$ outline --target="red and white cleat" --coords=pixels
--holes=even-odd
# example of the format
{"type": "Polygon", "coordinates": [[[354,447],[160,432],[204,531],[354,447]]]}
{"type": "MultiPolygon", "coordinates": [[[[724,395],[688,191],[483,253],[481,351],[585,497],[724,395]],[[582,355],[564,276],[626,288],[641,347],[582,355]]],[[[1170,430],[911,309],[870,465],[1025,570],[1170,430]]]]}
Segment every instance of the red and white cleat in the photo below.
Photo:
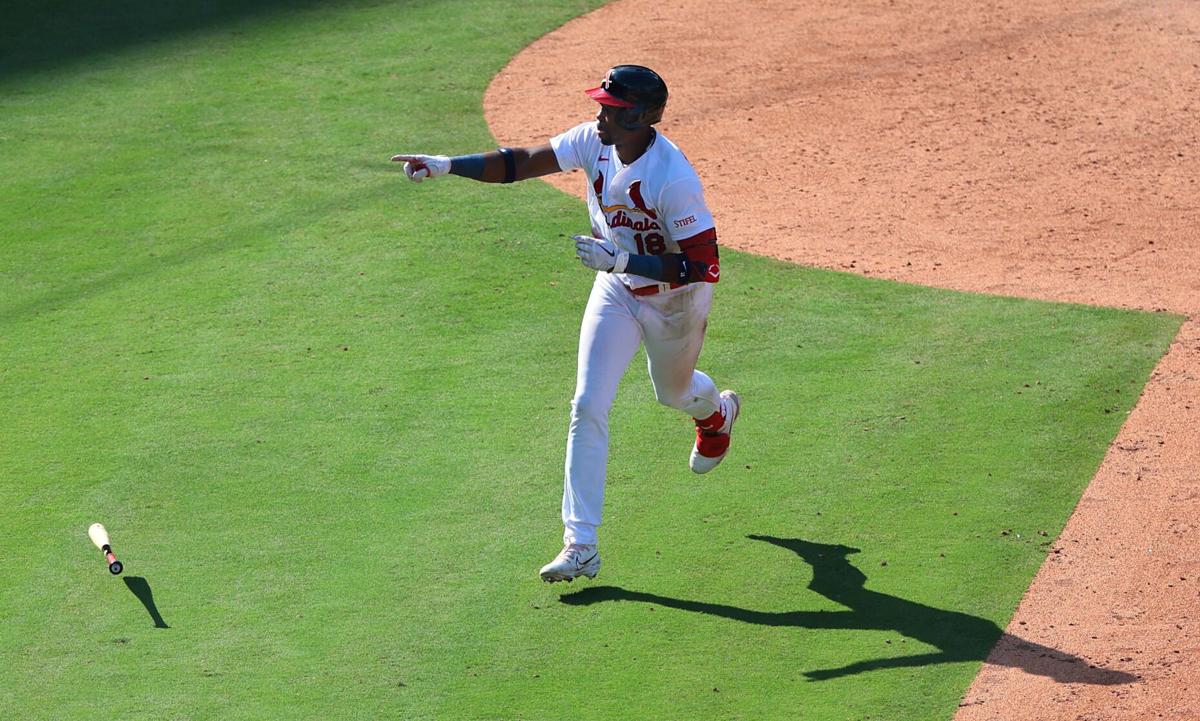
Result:
{"type": "Polygon", "coordinates": [[[703,429],[697,421],[696,441],[689,460],[691,470],[699,474],[707,473],[721,463],[727,453],[730,443],[732,427],[740,412],[740,396],[729,389],[720,393],[722,415],[726,418],[724,425],[718,430],[712,431],[703,429]]]}

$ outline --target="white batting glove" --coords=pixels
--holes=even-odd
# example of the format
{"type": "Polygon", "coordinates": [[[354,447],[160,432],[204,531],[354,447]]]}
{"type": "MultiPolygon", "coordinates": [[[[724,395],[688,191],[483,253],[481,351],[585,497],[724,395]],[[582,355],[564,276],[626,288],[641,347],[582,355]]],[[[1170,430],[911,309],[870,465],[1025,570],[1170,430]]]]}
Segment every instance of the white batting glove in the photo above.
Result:
{"type": "Polygon", "coordinates": [[[451,160],[449,156],[436,155],[438,156],[399,154],[390,158],[394,162],[404,162],[404,172],[409,179],[414,182],[420,182],[426,178],[435,178],[448,174],[451,166],[451,160]]]}
{"type": "Polygon", "coordinates": [[[619,249],[611,242],[607,240],[584,235],[576,235],[572,237],[576,245],[576,254],[584,266],[600,271],[621,273],[625,270],[629,260],[629,253],[619,249]]]}

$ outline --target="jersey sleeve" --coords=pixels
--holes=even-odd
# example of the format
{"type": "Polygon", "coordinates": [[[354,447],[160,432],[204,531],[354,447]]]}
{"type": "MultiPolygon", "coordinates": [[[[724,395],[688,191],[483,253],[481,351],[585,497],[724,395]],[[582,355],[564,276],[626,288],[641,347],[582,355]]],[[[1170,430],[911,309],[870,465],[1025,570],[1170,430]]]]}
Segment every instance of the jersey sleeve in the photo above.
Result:
{"type": "Polygon", "coordinates": [[[664,214],[663,219],[671,237],[688,261],[690,282],[718,282],[720,277],[719,257],[715,221],[704,200],[700,181],[694,174],[665,187],[660,204],[664,214]]]}
{"type": "Polygon", "coordinates": [[[594,146],[599,144],[594,122],[585,122],[549,139],[560,168],[564,172],[587,167],[587,161],[596,154],[594,146]]]}
{"type": "Polygon", "coordinates": [[[673,241],[692,236],[714,227],[714,219],[705,202],[700,181],[694,174],[671,183],[663,191],[659,206],[662,210],[667,229],[673,241]]]}

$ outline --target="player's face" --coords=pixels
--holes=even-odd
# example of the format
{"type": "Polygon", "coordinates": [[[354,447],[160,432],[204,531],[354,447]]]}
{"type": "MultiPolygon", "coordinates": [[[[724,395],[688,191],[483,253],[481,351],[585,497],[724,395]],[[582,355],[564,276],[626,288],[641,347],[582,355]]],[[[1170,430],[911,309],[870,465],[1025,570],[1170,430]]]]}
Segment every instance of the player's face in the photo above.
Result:
{"type": "Polygon", "coordinates": [[[625,131],[617,122],[617,118],[620,108],[600,104],[596,118],[597,122],[597,134],[603,145],[615,145],[623,138],[625,131]]]}

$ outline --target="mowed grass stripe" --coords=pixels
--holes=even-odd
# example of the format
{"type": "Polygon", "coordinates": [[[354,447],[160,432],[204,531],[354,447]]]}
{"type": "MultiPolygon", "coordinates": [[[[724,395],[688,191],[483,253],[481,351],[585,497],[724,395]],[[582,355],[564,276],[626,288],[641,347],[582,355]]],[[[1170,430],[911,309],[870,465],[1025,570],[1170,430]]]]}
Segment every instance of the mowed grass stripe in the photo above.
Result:
{"type": "Polygon", "coordinates": [[[347,2],[259,13],[4,76],[0,210],[0,396],[8,423],[0,454],[0,519],[15,548],[3,572],[0,660],[11,671],[0,704],[29,719],[112,712],[118,718],[312,719],[807,718],[947,718],[1071,509],[1180,319],[1164,316],[968,296],[815,271],[729,252],[701,366],[747,398],[733,455],[717,474],[699,479],[686,470],[690,424],[654,403],[639,356],[616,401],[603,571],[591,595],[538,584],[534,571],[557,550],[562,459],[578,322],[590,280],[563,239],[586,222],[581,204],[537,183],[491,188],[456,179],[409,186],[385,160],[395,150],[467,152],[490,146],[479,100],[490,77],[521,45],[595,3],[347,2]],[[857,547],[849,557],[875,602],[839,628],[821,628],[811,613],[844,614],[853,609],[808,587],[815,568],[794,552],[748,535],[857,547]],[[108,575],[84,531],[95,519],[107,523],[127,571],[152,587],[163,630],[121,580],[108,575]],[[888,660],[940,651],[898,628],[932,619],[961,632],[957,660],[905,666],[888,660]]]}

